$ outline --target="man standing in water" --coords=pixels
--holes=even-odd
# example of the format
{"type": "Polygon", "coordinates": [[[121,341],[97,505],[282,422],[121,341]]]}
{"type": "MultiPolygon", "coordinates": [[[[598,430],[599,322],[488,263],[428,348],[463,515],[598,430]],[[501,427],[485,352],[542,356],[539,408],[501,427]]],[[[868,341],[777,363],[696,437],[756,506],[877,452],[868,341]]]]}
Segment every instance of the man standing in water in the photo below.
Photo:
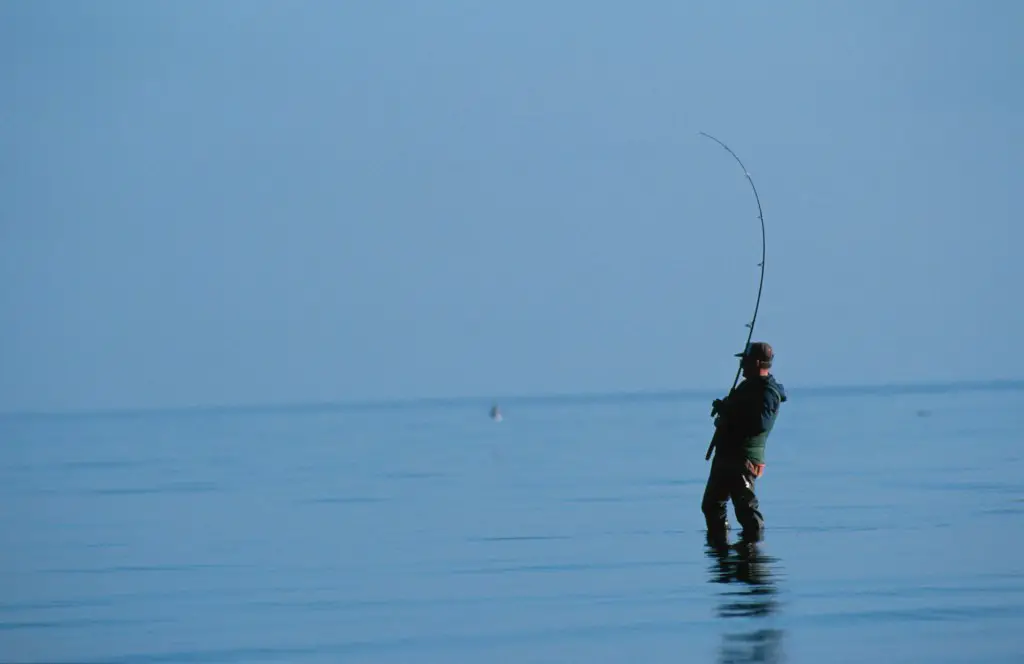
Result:
{"type": "Polygon", "coordinates": [[[754,489],[754,482],[764,473],[766,441],[775,423],[781,403],[788,399],[782,385],[775,380],[770,371],[774,354],[772,347],[767,342],[756,342],[748,345],[745,352],[738,354],[744,379],[725,399],[716,399],[711,406],[716,428],[714,436],[715,453],[702,502],[702,510],[706,520],[709,538],[723,538],[729,527],[726,508],[728,499],[732,499],[736,517],[743,529],[743,538],[759,542],[763,535],[764,521],[754,489]]]}

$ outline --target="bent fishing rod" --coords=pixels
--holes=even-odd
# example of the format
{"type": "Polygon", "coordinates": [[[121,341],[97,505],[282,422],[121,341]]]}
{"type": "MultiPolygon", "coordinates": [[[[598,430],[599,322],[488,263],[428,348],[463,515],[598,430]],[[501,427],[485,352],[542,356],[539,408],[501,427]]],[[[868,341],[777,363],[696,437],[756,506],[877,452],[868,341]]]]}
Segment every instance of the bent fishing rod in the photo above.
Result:
{"type": "MultiPolygon", "coordinates": [[[[764,280],[765,252],[766,243],[765,238],[765,228],[761,205],[757,191],[750,174],[738,156],[722,141],[702,131],[700,134],[714,141],[720,145],[734,158],[741,168],[753,191],[758,210],[758,217],[761,226],[762,248],[761,262],[758,264],[761,269],[758,291],[753,315],[750,322],[745,325],[749,328],[748,336],[742,352],[746,353],[752,338],[760,303],[764,280]]],[[[730,395],[735,389],[742,370],[742,358],[732,385],[729,391],[730,395]]],[[[706,453],[705,460],[709,460],[716,444],[713,436],[706,453]]]]}

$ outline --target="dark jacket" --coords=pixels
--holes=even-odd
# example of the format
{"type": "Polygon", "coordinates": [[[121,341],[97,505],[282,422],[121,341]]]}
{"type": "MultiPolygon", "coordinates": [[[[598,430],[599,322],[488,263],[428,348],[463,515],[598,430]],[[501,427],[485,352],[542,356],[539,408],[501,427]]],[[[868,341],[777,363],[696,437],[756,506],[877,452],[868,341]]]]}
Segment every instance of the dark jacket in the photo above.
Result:
{"type": "Polygon", "coordinates": [[[781,404],[787,400],[787,395],[783,386],[771,374],[743,380],[719,406],[715,438],[716,456],[720,455],[738,460],[747,459],[756,464],[764,464],[766,441],[776,421],[781,404]]]}

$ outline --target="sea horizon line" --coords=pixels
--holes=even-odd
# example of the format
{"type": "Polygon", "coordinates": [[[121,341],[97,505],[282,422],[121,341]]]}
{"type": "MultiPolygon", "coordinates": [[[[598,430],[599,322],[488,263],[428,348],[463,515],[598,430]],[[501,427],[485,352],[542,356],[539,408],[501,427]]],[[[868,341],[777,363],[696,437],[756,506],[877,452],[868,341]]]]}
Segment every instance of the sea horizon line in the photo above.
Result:
{"type": "MultiPolygon", "coordinates": [[[[452,407],[478,405],[484,406],[510,404],[529,405],[643,401],[693,400],[718,396],[724,390],[712,388],[663,388],[653,389],[503,394],[489,396],[475,395],[391,398],[316,400],[282,402],[92,408],[53,410],[22,410],[0,411],[0,418],[55,418],[120,417],[183,414],[215,414],[275,412],[317,412],[402,409],[422,407],[452,407]]],[[[1024,390],[1024,380],[1005,379],[917,382],[825,384],[795,386],[785,385],[788,394],[815,397],[831,397],[873,393],[894,395],[987,390],[1024,390]]]]}

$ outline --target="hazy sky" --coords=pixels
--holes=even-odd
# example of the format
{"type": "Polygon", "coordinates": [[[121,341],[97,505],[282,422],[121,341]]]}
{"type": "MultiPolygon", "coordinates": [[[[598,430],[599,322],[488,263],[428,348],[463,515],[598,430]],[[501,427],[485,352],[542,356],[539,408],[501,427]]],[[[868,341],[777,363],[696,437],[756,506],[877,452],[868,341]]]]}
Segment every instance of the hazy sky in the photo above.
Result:
{"type": "Polygon", "coordinates": [[[978,1],[722,2],[257,1],[70,2],[0,1],[0,353],[0,410],[136,407],[677,388],[728,388],[756,296],[760,239],[754,197],[737,163],[699,131],[720,137],[744,159],[762,196],[768,239],[765,289],[755,335],[776,345],[776,374],[787,386],[1018,377],[1024,372],[1020,189],[1024,143],[1024,3],[978,1]]]}

